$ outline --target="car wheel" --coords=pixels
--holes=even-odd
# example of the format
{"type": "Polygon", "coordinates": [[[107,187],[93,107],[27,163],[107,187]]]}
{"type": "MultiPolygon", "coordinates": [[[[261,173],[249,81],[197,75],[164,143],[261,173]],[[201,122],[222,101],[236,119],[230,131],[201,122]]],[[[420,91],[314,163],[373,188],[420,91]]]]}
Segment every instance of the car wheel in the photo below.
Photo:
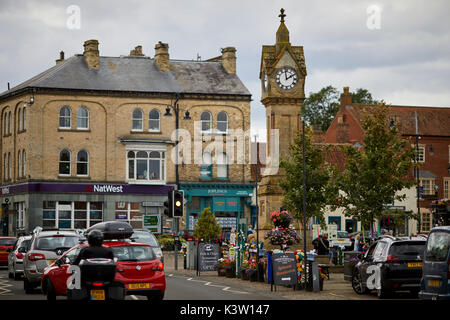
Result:
{"type": "Polygon", "coordinates": [[[53,285],[50,279],[48,278],[46,278],[46,280],[45,284],[46,290],[45,289],[46,296],[48,301],[55,301],[56,299],[56,293],[53,285]]]}
{"type": "Polygon", "coordinates": [[[356,270],[353,274],[352,279],[352,287],[354,291],[358,294],[364,294],[368,292],[367,288],[364,287],[362,279],[359,271],[356,270]]]}
{"type": "Polygon", "coordinates": [[[25,276],[23,283],[24,283],[24,289],[26,294],[30,294],[33,293],[34,289],[34,285],[33,287],[25,276]]]}
{"type": "Polygon", "coordinates": [[[14,280],[20,280],[21,278],[21,274],[19,273],[14,272],[13,275],[14,280]]]}

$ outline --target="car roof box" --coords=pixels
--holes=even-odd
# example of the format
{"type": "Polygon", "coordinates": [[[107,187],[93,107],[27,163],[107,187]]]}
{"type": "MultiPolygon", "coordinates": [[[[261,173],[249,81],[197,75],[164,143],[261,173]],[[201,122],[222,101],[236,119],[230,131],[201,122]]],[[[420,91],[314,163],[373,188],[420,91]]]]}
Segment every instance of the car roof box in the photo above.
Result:
{"type": "Polygon", "coordinates": [[[116,221],[110,221],[98,223],[94,225],[87,229],[86,234],[93,230],[98,230],[102,232],[104,240],[121,239],[125,239],[130,238],[134,231],[130,224],[126,222],[116,221]]]}

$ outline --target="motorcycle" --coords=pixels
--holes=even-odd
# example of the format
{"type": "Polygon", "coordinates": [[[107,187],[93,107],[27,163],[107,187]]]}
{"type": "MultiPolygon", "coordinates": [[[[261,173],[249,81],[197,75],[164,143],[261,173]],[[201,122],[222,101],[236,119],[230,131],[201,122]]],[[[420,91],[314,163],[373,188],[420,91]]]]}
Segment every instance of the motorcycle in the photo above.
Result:
{"type": "Polygon", "coordinates": [[[125,288],[122,282],[114,281],[116,270],[116,265],[114,261],[110,259],[98,258],[93,258],[80,261],[79,270],[72,270],[73,274],[72,280],[67,289],[67,296],[68,300],[94,300],[98,301],[113,300],[124,300],[125,296],[125,288]],[[77,283],[77,276],[81,276],[80,281],[77,283]],[[74,275],[77,273],[81,275],[74,275]]]}

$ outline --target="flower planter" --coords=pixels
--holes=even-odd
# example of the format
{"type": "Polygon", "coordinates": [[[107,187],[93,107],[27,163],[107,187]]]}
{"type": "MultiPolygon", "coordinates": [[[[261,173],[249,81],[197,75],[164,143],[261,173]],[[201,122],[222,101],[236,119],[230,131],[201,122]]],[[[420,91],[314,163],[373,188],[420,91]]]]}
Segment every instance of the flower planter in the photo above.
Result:
{"type": "Polygon", "coordinates": [[[230,266],[226,266],[225,269],[226,273],[226,277],[229,278],[235,278],[235,272],[234,268],[230,266]]]}
{"type": "Polygon", "coordinates": [[[255,269],[248,269],[247,272],[248,277],[251,282],[256,282],[258,279],[257,274],[257,270],[255,269]]]}
{"type": "Polygon", "coordinates": [[[220,268],[216,271],[218,271],[218,276],[226,276],[226,272],[225,268],[220,268]]]}
{"type": "Polygon", "coordinates": [[[248,269],[244,268],[245,267],[241,267],[239,268],[240,278],[243,280],[249,280],[248,273],[248,269]]]}

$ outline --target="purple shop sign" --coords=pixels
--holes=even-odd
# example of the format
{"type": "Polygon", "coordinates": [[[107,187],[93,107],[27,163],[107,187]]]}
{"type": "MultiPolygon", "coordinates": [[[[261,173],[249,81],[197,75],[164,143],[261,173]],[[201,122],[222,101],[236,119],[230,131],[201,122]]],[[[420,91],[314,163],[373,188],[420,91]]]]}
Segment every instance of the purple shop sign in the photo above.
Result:
{"type": "Polygon", "coordinates": [[[116,213],[115,215],[115,219],[118,220],[127,220],[128,218],[128,217],[127,213],[116,213]]]}
{"type": "Polygon", "coordinates": [[[84,193],[91,194],[89,193],[98,194],[167,194],[174,187],[165,185],[139,185],[119,184],[97,183],[88,184],[68,183],[23,183],[21,184],[4,186],[0,188],[1,194],[3,196],[28,193],[84,193]]]}

